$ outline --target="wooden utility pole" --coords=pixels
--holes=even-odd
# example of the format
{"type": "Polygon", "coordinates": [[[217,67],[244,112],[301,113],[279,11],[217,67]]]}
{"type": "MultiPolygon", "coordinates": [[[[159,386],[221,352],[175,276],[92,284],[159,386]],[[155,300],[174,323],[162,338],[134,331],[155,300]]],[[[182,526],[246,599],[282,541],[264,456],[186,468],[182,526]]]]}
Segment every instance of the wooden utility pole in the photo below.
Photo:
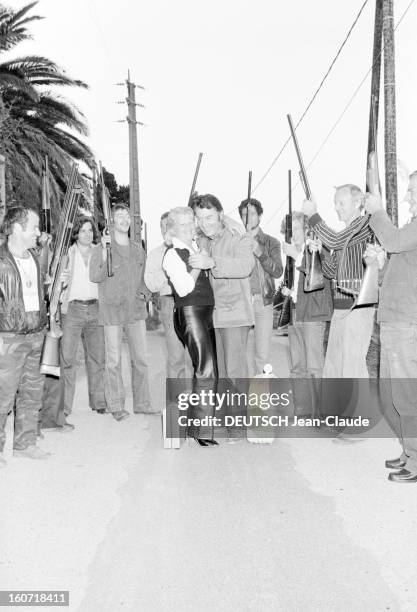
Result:
{"type": "Polygon", "coordinates": [[[396,132],[396,112],[395,89],[395,60],[394,27],[393,0],[383,0],[383,29],[384,51],[384,103],[385,125],[385,190],[387,211],[393,223],[398,226],[397,169],[396,132]]]}
{"type": "MultiPolygon", "coordinates": [[[[136,88],[144,89],[145,88],[130,81],[130,71],[128,71],[128,77],[126,81],[127,89],[127,96],[126,101],[128,108],[128,116],[125,118],[128,124],[129,142],[129,187],[130,209],[132,223],[130,235],[131,240],[141,244],[141,221],[139,180],[138,155],[137,125],[144,125],[136,120],[136,106],[144,106],[136,103],[135,92],[136,88]]],[[[122,82],[117,85],[124,85],[122,82]]]]}
{"type": "Polygon", "coordinates": [[[4,156],[0,154],[0,225],[2,221],[6,210],[6,199],[5,178],[5,167],[6,161],[4,156]]]}

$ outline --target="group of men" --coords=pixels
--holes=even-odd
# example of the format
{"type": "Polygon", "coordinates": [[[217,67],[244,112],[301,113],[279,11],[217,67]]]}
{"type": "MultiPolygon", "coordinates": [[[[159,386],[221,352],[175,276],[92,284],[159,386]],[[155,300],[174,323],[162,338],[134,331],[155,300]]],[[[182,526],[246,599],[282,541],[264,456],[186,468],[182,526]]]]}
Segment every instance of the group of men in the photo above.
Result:
{"type": "Polygon", "coordinates": [[[62,336],[60,344],[60,378],[40,374],[40,359],[47,323],[45,296],[49,278],[39,262],[37,242],[41,235],[37,211],[21,207],[12,207],[7,210],[2,226],[3,241],[0,251],[0,466],[4,466],[5,427],[8,414],[15,412],[13,455],[37,460],[46,458],[50,455],[38,447],[37,440],[46,431],[68,432],[75,428],[67,419],[73,408],[79,340],[83,341],[87,374],[89,405],[97,414],[111,413],[117,422],[130,416],[125,409],[125,390],[122,378],[122,341],[124,333],[129,345],[134,413],[160,413],[152,407],[149,389],[145,320],[147,316],[146,301],[151,295],[144,283],[145,255],[143,248],[129,240],[130,212],[125,205],[115,205],[111,236],[103,235],[99,244],[93,245],[99,234],[91,217],[80,217],[74,225],[74,242],[69,251],[69,265],[59,278],[63,288],[60,298],[62,314],[62,336]],[[107,244],[111,241],[113,275],[107,276],[107,244]]]}
{"type": "MultiPolygon", "coordinates": [[[[66,288],[62,298],[63,326],[60,381],[45,382],[39,371],[39,360],[46,322],[43,273],[36,257],[36,241],[40,234],[37,212],[19,207],[8,209],[1,229],[5,239],[0,250],[0,461],[3,465],[4,429],[8,414],[15,408],[14,455],[40,459],[47,455],[36,446],[38,429],[73,429],[66,419],[72,409],[79,338],[84,339],[90,407],[100,415],[110,411],[117,422],[128,417],[121,371],[121,349],[123,332],[128,342],[132,369],[133,412],[154,413],[150,400],[146,350],[146,301],[152,292],[160,293],[160,310],[167,346],[167,376],[184,379],[190,373],[186,353],[173,328],[173,295],[161,265],[168,244],[165,213],[161,219],[161,232],[165,242],[149,254],[146,265],[143,247],[129,241],[130,215],[126,206],[114,206],[112,236],[103,235],[99,244],[93,245],[97,233],[92,218],[81,218],[70,255],[70,266],[61,279],[66,288]],[[107,275],[107,245],[111,241],[113,276],[107,275]],[[49,391],[59,383],[59,393],[49,391]]],[[[416,410],[412,386],[397,380],[417,378],[417,282],[415,272],[417,261],[417,174],[412,174],[407,194],[412,220],[402,228],[396,228],[388,218],[379,195],[365,194],[352,183],[335,188],[335,209],[346,228],[340,232],[333,231],[318,214],[315,202],[306,200],[300,213],[294,213],[296,228],[292,244],[283,244],[284,253],[296,261],[295,287],[288,289],[293,301],[293,320],[289,332],[291,374],[298,377],[359,378],[368,377],[367,357],[376,315],[381,329],[381,377],[392,379],[392,400],[388,418],[404,447],[400,458],[386,461],[386,466],[396,470],[388,476],[394,482],[417,482],[417,434],[410,429],[416,410]],[[381,287],[378,310],[375,304],[356,307],[355,300],[364,275],[365,264],[378,263],[381,287]],[[303,285],[306,249],[321,251],[325,284],[318,292],[306,292],[303,285]],[[326,320],[331,322],[326,352],[322,346],[326,320]],[[315,239],[305,243],[305,218],[315,239]],[[380,245],[370,239],[375,235],[380,245]]],[[[243,225],[240,229],[224,215],[222,206],[215,196],[195,196],[191,202],[199,232],[199,251],[190,255],[188,266],[209,271],[215,302],[214,321],[219,378],[244,378],[261,373],[269,358],[275,280],[283,274],[280,242],[260,229],[263,210],[259,200],[244,200],[238,208],[243,225]],[[254,353],[248,364],[246,358],[249,329],[254,328],[254,353]]]]}

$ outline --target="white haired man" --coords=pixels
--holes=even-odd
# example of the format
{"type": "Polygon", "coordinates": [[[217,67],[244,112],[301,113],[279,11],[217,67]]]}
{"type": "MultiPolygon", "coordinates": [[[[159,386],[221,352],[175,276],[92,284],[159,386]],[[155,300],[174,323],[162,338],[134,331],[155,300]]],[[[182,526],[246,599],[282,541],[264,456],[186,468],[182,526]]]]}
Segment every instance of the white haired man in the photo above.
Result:
{"type": "Polygon", "coordinates": [[[323,262],[323,270],[328,277],[332,279],[332,289],[334,305],[334,311],[332,316],[323,374],[323,378],[368,378],[366,359],[373,328],[375,309],[373,305],[351,309],[354,302],[352,291],[358,291],[361,285],[365,267],[363,259],[365,250],[372,236],[372,232],[369,226],[369,217],[361,215],[364,201],[364,194],[360,188],[352,184],[346,184],[336,188],[334,203],[339,219],[345,224],[345,229],[337,232],[327,226],[318,213],[316,203],[310,200],[304,200],[302,210],[309,218],[310,226],[325,247],[333,254],[323,262]]]}

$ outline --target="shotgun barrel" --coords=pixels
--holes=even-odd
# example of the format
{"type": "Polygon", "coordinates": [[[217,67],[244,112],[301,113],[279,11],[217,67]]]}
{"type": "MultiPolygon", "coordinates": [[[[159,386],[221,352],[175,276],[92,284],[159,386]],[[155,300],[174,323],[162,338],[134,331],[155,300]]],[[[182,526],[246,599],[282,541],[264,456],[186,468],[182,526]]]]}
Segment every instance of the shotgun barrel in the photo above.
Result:
{"type": "MultiPolygon", "coordinates": [[[[100,161],[100,170],[101,192],[101,196],[104,219],[105,219],[105,230],[104,230],[107,235],[110,235],[111,221],[111,210],[109,194],[104,181],[104,175],[102,165],[100,161]]],[[[111,244],[107,243],[106,245],[107,259],[106,257],[107,267],[107,273],[108,277],[113,277],[112,260],[112,253],[111,244]]]]}
{"type": "Polygon", "coordinates": [[[40,370],[42,374],[60,375],[60,338],[62,334],[60,304],[63,287],[61,280],[61,274],[68,266],[68,251],[71,241],[75,216],[77,212],[81,193],[77,184],[78,176],[77,167],[74,163],[71,171],[64,200],[65,207],[59,225],[60,231],[57,233],[53,256],[54,265],[51,269],[51,282],[49,288],[49,329],[45,337],[41,353],[40,364],[40,370]]]}
{"type": "Polygon", "coordinates": [[[189,198],[188,205],[189,206],[190,206],[192,201],[193,195],[195,191],[196,186],[200,167],[202,158],[204,154],[200,152],[198,158],[196,168],[194,174],[192,185],[189,198]]]}
{"type": "Polygon", "coordinates": [[[252,171],[249,171],[248,178],[247,200],[246,213],[246,217],[245,228],[247,232],[248,230],[249,215],[249,211],[251,204],[252,182],[252,171]]]}
{"type": "Polygon", "coordinates": [[[299,145],[293,124],[292,119],[290,114],[288,114],[287,117],[289,125],[297,156],[300,170],[300,179],[307,199],[311,199],[311,192],[305,168],[299,145]]]}

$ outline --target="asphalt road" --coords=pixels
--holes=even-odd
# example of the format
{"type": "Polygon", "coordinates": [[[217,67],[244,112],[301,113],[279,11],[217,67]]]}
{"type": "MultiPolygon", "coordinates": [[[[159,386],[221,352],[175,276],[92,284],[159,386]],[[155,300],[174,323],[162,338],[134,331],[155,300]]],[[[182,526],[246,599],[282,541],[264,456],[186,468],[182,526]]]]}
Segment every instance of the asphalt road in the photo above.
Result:
{"type": "MultiPolygon", "coordinates": [[[[108,415],[95,415],[88,409],[85,377],[80,367],[73,418],[76,430],[69,434],[47,434],[41,446],[54,454],[48,461],[38,462],[11,457],[10,422],[6,452],[8,467],[0,472],[0,517],[0,589],[57,589],[70,591],[70,609],[84,612],[223,610],[273,611],[326,610],[332,611],[415,610],[417,605],[415,532],[417,487],[388,483],[384,460],[399,453],[395,440],[374,439],[346,446],[334,444],[331,439],[288,438],[269,445],[225,444],[209,450],[185,445],[179,450],[163,450],[159,417],[135,415],[118,424],[108,415]]],[[[148,333],[153,402],[156,406],[163,403],[163,338],[159,332],[148,333]]],[[[273,368],[281,377],[286,374],[286,339],[273,337],[273,368]]],[[[125,354],[123,368],[128,384],[128,360],[125,354]]]]}

